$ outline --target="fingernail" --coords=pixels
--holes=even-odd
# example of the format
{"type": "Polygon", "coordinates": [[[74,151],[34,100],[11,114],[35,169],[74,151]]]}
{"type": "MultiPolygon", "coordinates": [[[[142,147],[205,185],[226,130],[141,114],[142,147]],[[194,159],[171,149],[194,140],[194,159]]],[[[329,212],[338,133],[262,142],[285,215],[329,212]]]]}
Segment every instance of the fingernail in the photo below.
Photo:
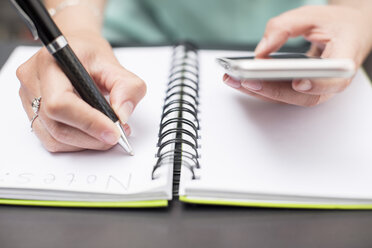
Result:
{"type": "Polygon", "coordinates": [[[235,88],[237,89],[241,87],[241,85],[240,81],[233,79],[229,76],[226,73],[223,78],[223,82],[230,86],[230,87],[235,88]]]}
{"type": "Polygon", "coordinates": [[[224,74],[223,78],[223,82],[226,82],[230,77],[226,74],[224,74]]]}
{"type": "Polygon", "coordinates": [[[266,37],[262,38],[262,39],[257,46],[255,50],[255,54],[259,54],[263,52],[263,51],[267,49],[268,45],[268,42],[266,37]]]}
{"type": "Polygon", "coordinates": [[[242,87],[246,89],[251,90],[257,91],[262,89],[262,85],[260,81],[258,80],[246,80],[241,83],[242,87]]]}
{"type": "Polygon", "coordinates": [[[124,128],[123,126],[125,134],[128,136],[132,135],[131,134],[131,129],[128,125],[124,125],[124,128]]]}
{"type": "Polygon", "coordinates": [[[119,118],[120,120],[123,124],[127,123],[128,120],[133,111],[134,107],[134,104],[132,102],[128,101],[121,105],[118,111],[119,118]]]}
{"type": "Polygon", "coordinates": [[[296,91],[307,91],[311,89],[312,88],[312,84],[310,80],[306,79],[307,80],[301,80],[297,83],[298,82],[294,82],[293,86],[296,91]]]}
{"type": "Polygon", "coordinates": [[[115,145],[118,141],[118,138],[116,134],[110,131],[106,131],[101,134],[101,136],[102,140],[106,143],[111,145],[115,145]]]}

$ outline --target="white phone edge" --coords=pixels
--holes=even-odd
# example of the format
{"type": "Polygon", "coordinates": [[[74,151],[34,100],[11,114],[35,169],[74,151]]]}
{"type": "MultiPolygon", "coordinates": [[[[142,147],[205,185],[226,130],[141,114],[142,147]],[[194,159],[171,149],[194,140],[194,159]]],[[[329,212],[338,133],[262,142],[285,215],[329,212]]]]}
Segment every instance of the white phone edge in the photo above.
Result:
{"type": "Polygon", "coordinates": [[[354,75],[356,70],[354,62],[350,59],[311,59],[313,58],[305,59],[272,59],[268,60],[264,59],[260,59],[241,61],[232,60],[227,58],[217,58],[217,62],[226,70],[226,73],[235,78],[240,79],[284,79],[307,78],[350,78],[354,75]]]}

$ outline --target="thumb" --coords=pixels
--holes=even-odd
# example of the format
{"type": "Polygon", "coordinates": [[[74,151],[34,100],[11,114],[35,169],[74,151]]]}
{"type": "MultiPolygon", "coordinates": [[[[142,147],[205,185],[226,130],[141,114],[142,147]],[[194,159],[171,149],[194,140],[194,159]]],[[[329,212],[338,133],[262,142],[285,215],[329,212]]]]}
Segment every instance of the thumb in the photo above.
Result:
{"type": "Polygon", "coordinates": [[[144,96],[146,92],[146,86],[143,80],[134,74],[128,71],[120,65],[115,65],[110,64],[108,65],[104,65],[99,73],[100,75],[99,79],[100,86],[103,90],[108,92],[110,97],[110,102],[115,112],[118,116],[120,120],[123,124],[127,123],[128,119],[139,102],[144,96]]]}
{"type": "Polygon", "coordinates": [[[265,57],[271,53],[278,50],[286,43],[288,39],[292,37],[296,37],[301,35],[306,34],[315,26],[318,21],[312,13],[314,13],[314,8],[320,8],[315,6],[308,6],[286,12],[276,17],[269,20],[266,26],[265,32],[263,37],[257,46],[255,50],[255,55],[258,57],[265,57]]]}
{"type": "MultiPolygon", "coordinates": [[[[318,95],[331,94],[338,93],[344,90],[351,82],[353,78],[315,78],[310,80],[307,79],[295,80],[292,83],[292,88],[296,91],[304,93],[318,95]]],[[[358,61],[356,49],[357,46],[352,42],[346,42],[348,39],[348,37],[344,37],[327,43],[325,48],[321,56],[323,58],[336,58],[343,59],[348,58],[354,62],[350,64],[350,68],[355,73],[358,65],[358,61]]]]}

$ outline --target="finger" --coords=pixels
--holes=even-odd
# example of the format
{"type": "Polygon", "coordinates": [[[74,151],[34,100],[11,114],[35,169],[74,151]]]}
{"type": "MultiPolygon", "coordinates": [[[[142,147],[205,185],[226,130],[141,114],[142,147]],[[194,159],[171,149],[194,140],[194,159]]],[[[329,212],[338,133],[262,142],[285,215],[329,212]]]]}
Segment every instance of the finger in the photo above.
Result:
{"type": "Polygon", "coordinates": [[[350,37],[347,35],[343,35],[345,36],[340,36],[327,43],[321,55],[321,58],[340,59],[349,59],[353,61],[354,62],[350,67],[349,69],[354,71],[355,72],[357,71],[356,70],[361,64],[363,60],[364,59],[359,51],[360,47],[356,44],[358,44],[357,37],[350,37]]]}
{"type": "MultiPolygon", "coordinates": [[[[50,119],[46,116],[43,110],[43,105],[41,104],[38,115],[38,122],[41,122],[43,130],[48,132],[50,135],[46,136],[48,139],[47,143],[59,143],[58,147],[61,147],[61,144],[69,145],[65,147],[72,147],[74,148],[69,150],[79,150],[78,148],[97,150],[109,150],[112,146],[94,138],[83,132],[75,128],[66,125],[62,123],[57,122],[50,119]],[[50,136],[54,139],[52,139],[48,136],[50,136]]],[[[27,94],[22,93],[22,98],[25,103],[24,107],[27,111],[29,118],[32,118],[33,112],[31,105],[31,101],[26,101],[29,96],[25,97],[23,96],[27,94]]],[[[130,133],[130,127],[125,124],[124,129],[125,132],[129,137],[130,133]]],[[[20,90],[20,96],[22,91],[24,90],[20,90]]],[[[38,128],[35,129],[38,130],[38,128]]]]}
{"type": "MultiPolygon", "coordinates": [[[[317,78],[315,79],[310,79],[294,80],[292,83],[292,88],[296,91],[314,95],[331,94],[338,93],[342,91],[351,83],[352,79],[350,78],[317,78]]],[[[340,40],[328,42],[321,56],[323,58],[349,58],[354,61],[358,60],[355,54],[358,54],[355,47],[351,45],[346,44],[340,40]]],[[[352,64],[350,69],[356,72],[356,65],[352,64]]]]}
{"type": "Polygon", "coordinates": [[[241,83],[241,87],[248,91],[250,91],[256,94],[261,96],[275,101],[302,106],[314,106],[327,100],[331,96],[325,95],[312,95],[299,92],[292,89],[290,81],[273,81],[251,80],[243,80],[241,83]]]}
{"type": "Polygon", "coordinates": [[[54,121],[48,118],[45,114],[41,106],[39,114],[40,121],[52,137],[60,143],[85,149],[98,150],[106,150],[110,149],[113,145],[108,144],[89,135],[83,132],[78,129],[59,122],[54,121]]]}
{"type": "Polygon", "coordinates": [[[129,117],[132,113],[138,103],[144,96],[146,92],[146,86],[144,82],[138,77],[134,74],[128,71],[118,64],[119,65],[108,64],[110,65],[103,65],[100,69],[93,73],[94,77],[100,84],[104,85],[104,87],[110,94],[110,101],[113,108],[122,123],[127,123],[129,117]]]}
{"type": "Polygon", "coordinates": [[[308,94],[311,95],[316,95],[333,94],[338,93],[342,91],[351,83],[352,79],[346,78],[325,78],[323,79],[303,79],[293,80],[292,85],[292,87],[295,91],[308,94]]]}
{"type": "MultiPolygon", "coordinates": [[[[47,151],[52,152],[67,152],[78,151],[82,150],[82,148],[73,146],[59,142],[51,136],[44,126],[41,122],[39,117],[37,117],[34,121],[32,125],[32,129],[36,135],[40,140],[47,151]]],[[[25,91],[21,88],[19,92],[20,97],[23,105],[23,107],[30,121],[33,117],[34,115],[29,98],[25,91]]]]}
{"type": "Polygon", "coordinates": [[[56,66],[49,66],[47,71],[40,75],[40,80],[42,85],[41,90],[41,94],[43,98],[43,109],[48,118],[53,120],[78,129],[96,139],[111,145],[117,144],[120,134],[114,123],[106,116],[86,103],[74,93],[74,90],[70,82],[60,69],[56,66]]]}
{"type": "Polygon", "coordinates": [[[289,38],[294,37],[308,33],[319,21],[316,16],[312,15],[317,11],[315,6],[308,6],[286,12],[268,21],[263,38],[262,39],[257,46],[255,50],[255,55],[258,57],[265,57],[272,52],[274,52],[284,45],[289,38]]]}
{"type": "MultiPolygon", "coordinates": [[[[77,129],[62,123],[57,122],[50,119],[46,116],[43,110],[42,105],[39,112],[40,119],[44,126],[54,139],[61,143],[66,144],[77,147],[80,147],[85,149],[98,150],[106,150],[111,149],[113,145],[108,144],[89,135],[77,129]]],[[[125,132],[128,137],[131,131],[129,125],[123,126],[125,132]]]]}
{"type": "Polygon", "coordinates": [[[128,124],[124,124],[123,127],[124,131],[127,136],[130,136],[132,131],[131,130],[130,126],[128,124]]]}
{"type": "Polygon", "coordinates": [[[268,98],[255,93],[242,87],[241,86],[241,81],[233,78],[226,74],[224,74],[223,81],[225,83],[229,86],[240,91],[241,92],[262,100],[267,102],[280,103],[282,103],[281,102],[271,99],[268,98]]]}
{"type": "Polygon", "coordinates": [[[33,123],[33,130],[38,138],[41,140],[43,145],[46,150],[53,153],[60,152],[72,152],[81,151],[85,149],[83,148],[74,146],[64,143],[62,143],[58,141],[51,135],[49,133],[41,121],[39,117],[38,116],[33,123]]]}
{"type": "Polygon", "coordinates": [[[324,47],[323,45],[323,49],[320,45],[312,44],[310,48],[307,52],[306,55],[310,57],[320,57],[323,51],[324,51],[324,47]]]}

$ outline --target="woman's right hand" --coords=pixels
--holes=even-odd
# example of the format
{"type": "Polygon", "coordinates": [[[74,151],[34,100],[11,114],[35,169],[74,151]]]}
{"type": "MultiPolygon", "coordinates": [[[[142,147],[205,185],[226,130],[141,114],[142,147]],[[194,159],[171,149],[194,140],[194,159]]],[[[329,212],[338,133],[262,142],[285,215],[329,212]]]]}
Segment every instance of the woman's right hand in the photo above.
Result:
{"type": "MultiPolygon", "coordinates": [[[[109,118],[83,101],[74,90],[70,82],[46,49],[42,48],[31,58],[17,69],[17,76],[21,83],[19,93],[24,109],[30,120],[34,114],[30,103],[35,98],[42,97],[38,116],[34,122],[32,128],[46,149],[51,152],[57,152],[78,151],[86,149],[101,150],[107,150],[118,142],[120,135],[116,126],[109,118]]],[[[111,47],[105,39],[97,32],[85,31],[64,33],[70,45],[103,93],[109,94],[111,105],[122,123],[125,124],[135,107],[145,94],[146,90],[145,83],[138,77],[121,66],[115,57],[111,47]]],[[[129,126],[125,125],[126,133],[130,132],[129,126]]]]}

